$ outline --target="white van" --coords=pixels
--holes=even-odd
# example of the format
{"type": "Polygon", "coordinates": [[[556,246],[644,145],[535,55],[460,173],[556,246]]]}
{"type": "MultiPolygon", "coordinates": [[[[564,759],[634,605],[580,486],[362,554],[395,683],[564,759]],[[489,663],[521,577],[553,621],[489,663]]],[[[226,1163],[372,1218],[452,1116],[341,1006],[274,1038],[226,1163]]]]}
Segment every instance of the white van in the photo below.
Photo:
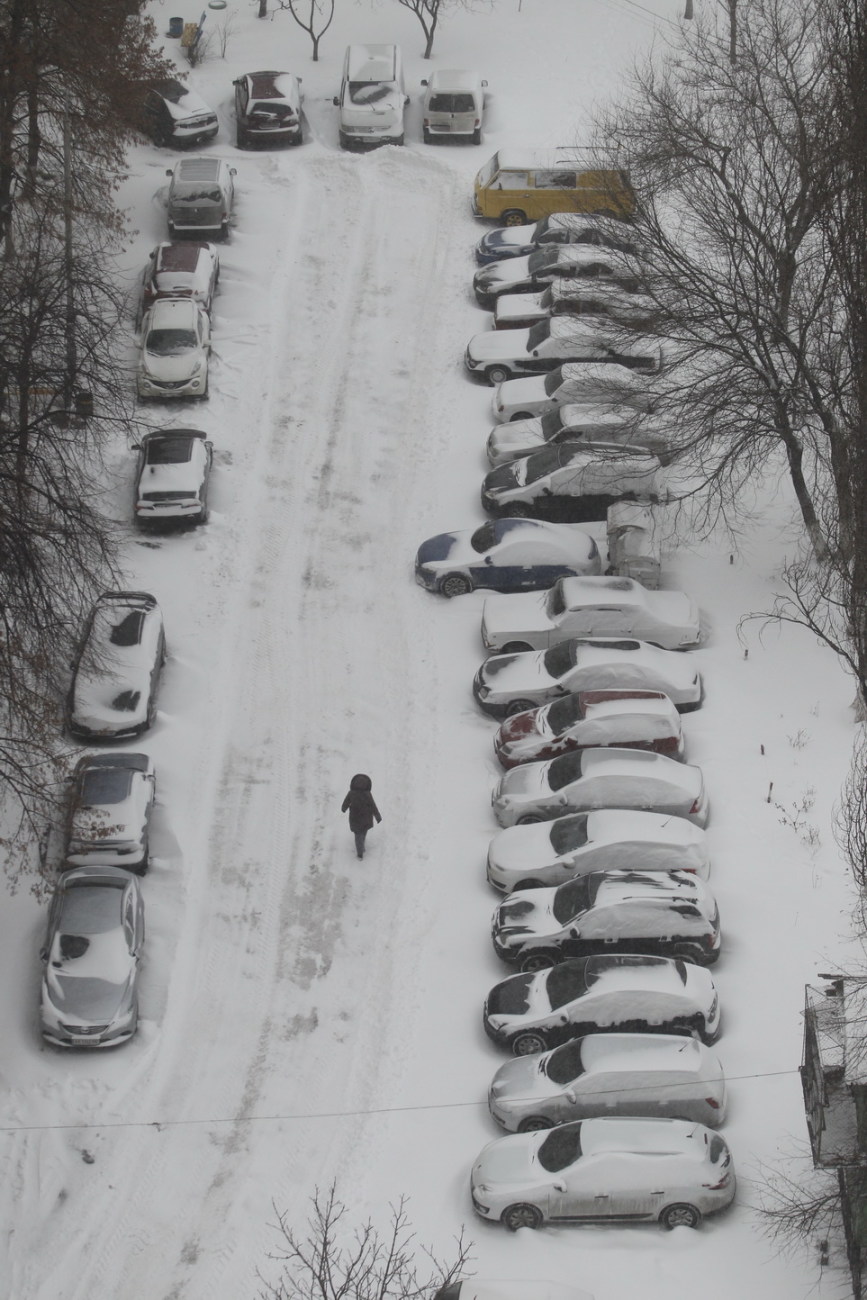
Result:
{"type": "Polygon", "coordinates": [[[436,70],[429,79],[422,80],[421,85],[426,88],[423,104],[423,141],[427,144],[444,137],[469,138],[473,144],[480,144],[484,105],[484,89],[488,85],[475,71],[453,70],[436,70]]]}
{"type": "Polygon", "coordinates": [[[408,98],[404,90],[401,50],[399,46],[388,44],[349,45],[346,50],[340,93],[332,101],[339,109],[339,145],[345,149],[369,149],[384,144],[404,144],[404,114],[408,98]]]}

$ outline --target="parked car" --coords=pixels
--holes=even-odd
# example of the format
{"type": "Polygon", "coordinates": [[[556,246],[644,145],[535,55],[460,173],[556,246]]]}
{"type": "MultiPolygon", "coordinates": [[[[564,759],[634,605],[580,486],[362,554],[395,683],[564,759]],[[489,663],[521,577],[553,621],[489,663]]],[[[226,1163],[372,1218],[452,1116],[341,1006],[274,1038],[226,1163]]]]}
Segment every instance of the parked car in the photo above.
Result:
{"type": "Polygon", "coordinates": [[[509,258],[528,256],[538,248],[566,244],[583,244],[611,248],[623,253],[638,255],[640,251],[636,238],[629,225],[620,220],[571,210],[567,207],[526,225],[498,227],[484,234],[475,248],[476,263],[483,265],[509,258]]]}
{"type": "Polygon", "coordinates": [[[653,510],[634,502],[620,501],[609,507],[606,518],[606,530],[608,546],[608,562],[607,573],[635,579],[648,590],[658,590],[661,579],[661,543],[653,510]]]}
{"type": "Polygon", "coordinates": [[[197,238],[227,239],[234,206],[234,178],[237,170],[222,159],[207,156],[179,160],[166,174],[170,179],[167,197],[167,217],[169,234],[172,239],[179,235],[197,238]]]}
{"type": "Polygon", "coordinates": [[[190,429],[166,429],[145,434],[137,448],[139,455],[134,491],[134,518],[139,527],[170,526],[205,523],[208,517],[208,489],[212,458],[212,444],[202,431],[190,429]]]}
{"type": "Polygon", "coordinates": [[[497,423],[530,419],[569,403],[605,403],[609,405],[628,405],[638,412],[646,412],[654,409],[655,397],[649,376],[615,363],[566,363],[548,374],[508,380],[495,389],[492,405],[493,417],[497,423]]]}
{"type": "Polygon", "coordinates": [[[548,650],[490,656],[481,666],[474,680],[474,696],[484,712],[499,719],[541,706],[569,693],[592,690],[623,689],[657,690],[666,693],[681,713],[699,708],[702,697],[702,683],[691,657],[653,647],[634,639],[598,639],[568,640],[548,650]]]}
{"type": "Polygon", "coordinates": [[[495,985],[486,998],[483,1015],[484,1030],[496,1045],[508,1048],[517,1057],[548,1050],[566,1041],[596,1032],[648,1032],[697,1034],[706,1045],[716,1041],[721,1031],[719,998],[708,969],[682,960],[635,954],[610,954],[571,959],[546,970],[516,974],[495,985]]]}
{"type": "Polygon", "coordinates": [[[163,242],[150,253],[143,277],[141,305],[141,315],[149,310],[159,299],[192,299],[210,314],[219,277],[219,257],[215,244],[191,242],[163,242]]]}
{"type": "Polygon", "coordinates": [[[619,808],[682,816],[703,828],[708,822],[708,801],[700,768],[648,751],[608,747],[569,753],[550,760],[519,765],[503,774],[492,793],[492,805],[497,821],[503,826],[553,819],[567,812],[580,812],[598,808],[619,808]]]}
{"type": "Polygon", "coordinates": [[[543,649],[573,637],[635,637],[664,649],[681,650],[697,647],[701,639],[699,610],[688,595],[675,591],[649,591],[633,579],[610,576],[585,576],[559,578],[547,592],[493,597],[484,601],[481,628],[482,641],[488,651],[504,653],[543,649]]]}
{"type": "Polygon", "coordinates": [[[533,520],[505,518],[489,521],[474,530],[441,534],[429,539],[418,550],[415,567],[416,581],[427,589],[451,597],[479,588],[511,592],[547,588],[561,576],[569,574],[598,574],[602,565],[595,541],[580,530],[533,520]]]}
{"type": "Polygon", "coordinates": [[[208,394],[208,366],[210,346],[210,322],[207,312],[193,299],[159,299],[143,317],[141,331],[141,352],[137,374],[137,391],[139,398],[171,399],[191,397],[206,398],[208,394]]]}
{"type": "Polygon", "coordinates": [[[67,700],[67,727],[74,737],[94,741],[111,741],[131,738],[148,729],[154,721],[160,672],[166,655],[165,638],[162,614],[155,598],[148,593],[135,591],[109,591],[98,598],[89,617],[73,668],[72,680],[67,700]]]}
{"type": "Polygon", "coordinates": [[[394,44],[348,45],[345,54],[340,92],[332,101],[339,110],[339,142],[342,149],[368,149],[387,144],[400,145],[404,144],[404,115],[409,98],[404,89],[401,48],[394,44]]]}
{"type": "Polygon", "coordinates": [[[562,754],[591,748],[610,747],[645,749],[678,760],[683,758],[684,746],[680,716],[669,698],[662,692],[629,690],[581,692],[565,696],[543,707],[514,715],[502,721],[494,742],[495,754],[506,770],[526,762],[552,759],[562,754]]]}
{"type": "Polygon", "coordinates": [[[495,219],[505,226],[518,226],[556,212],[569,211],[628,219],[634,214],[635,198],[628,176],[624,171],[613,168],[601,168],[592,155],[571,148],[542,151],[521,149],[497,152],[478,173],[474,185],[473,211],[475,215],[495,219]]]}
{"type": "Polygon", "coordinates": [[[218,132],[218,118],[214,111],[196,91],[176,79],[168,79],[154,85],[146,91],[142,106],[142,127],[157,145],[181,148],[195,146],[214,138],[218,132]]]}
{"type": "Polygon", "coordinates": [[[301,109],[301,79],[288,72],[274,71],[259,71],[241,76],[233,82],[235,102],[237,148],[243,149],[253,145],[302,144],[301,109]]]}
{"type": "Polygon", "coordinates": [[[669,457],[670,441],[658,424],[626,404],[599,403],[595,404],[569,403],[554,408],[542,416],[496,424],[490,432],[487,442],[487,458],[493,467],[532,455],[548,446],[586,444],[614,445],[652,452],[664,466],[669,457]]]}
{"type": "Polygon", "coordinates": [[[594,1118],[565,1124],[549,1132],[516,1134],[496,1139],[484,1148],[472,1169],[471,1190],[474,1209],[483,1218],[501,1222],[513,1232],[522,1227],[537,1228],[547,1222],[590,1221],[658,1221],[664,1228],[697,1227],[704,1216],[726,1208],[735,1197],[735,1176],[729,1149],[720,1134],[686,1120],[631,1118],[594,1118]]]}
{"type": "Polygon", "coordinates": [[[484,91],[488,83],[475,72],[466,70],[435,70],[428,79],[423,79],[421,85],[426,88],[422,106],[423,140],[426,144],[449,138],[465,138],[476,144],[481,144],[484,109],[484,91]]]}
{"type": "Polygon", "coordinates": [[[637,1034],[591,1034],[539,1055],[506,1061],[497,1071],[489,1088],[488,1103],[491,1116],[509,1132],[532,1132],[579,1119],[626,1116],[680,1119],[718,1128],[726,1116],[726,1090],[723,1069],[717,1055],[700,1041],[677,1035],[637,1034]]]}
{"type": "Polygon", "coordinates": [[[546,518],[554,521],[576,523],[604,520],[611,505],[623,500],[654,504],[664,499],[661,464],[657,457],[635,448],[599,443],[573,445],[569,444],[548,446],[529,457],[517,459],[490,470],[483,480],[480,499],[484,510],[493,515],[546,518]]]}
{"type": "Polygon", "coordinates": [[[40,1015],[42,1036],[54,1046],[95,1048],[115,1046],[129,1040],[136,1032],[138,1015],[137,977],[144,940],[144,908],[138,878],[122,868],[107,867],[79,867],[60,875],[51,902],[45,940],[40,954],[44,966],[40,1015]]]}
{"type": "Polygon", "coordinates": [[[460,1279],[440,1287],[433,1295],[433,1300],[595,1300],[590,1293],[567,1284],[544,1280],[492,1279],[474,1277],[469,1279],[460,1279]]]}
{"type": "Polygon", "coordinates": [[[487,879],[494,888],[504,892],[556,885],[570,879],[600,870],[687,871],[707,880],[711,868],[706,832],[684,818],[639,811],[602,809],[559,817],[551,821],[515,826],[503,830],[490,841],[486,865],[487,879]]]}
{"type": "Polygon", "coordinates": [[[661,370],[664,363],[664,348],[658,339],[626,330],[601,327],[591,318],[584,322],[564,315],[540,321],[529,329],[489,330],[476,334],[469,340],[464,358],[466,368],[472,374],[481,376],[491,385],[501,384],[510,379],[554,370],[563,364],[588,362],[611,363],[651,373],[661,370]]]}
{"type": "Polygon", "coordinates": [[[537,888],[513,893],[496,908],[492,924],[492,943],[498,957],[524,971],[547,969],[569,958],[613,952],[646,954],[678,958],[704,966],[717,962],[721,943],[718,906],[707,886],[690,873],[621,870],[586,874],[553,888],[537,888]]]}
{"type": "Polygon", "coordinates": [[[642,264],[635,258],[612,249],[585,244],[539,248],[525,258],[509,258],[483,266],[474,273],[473,288],[478,304],[488,310],[493,310],[500,295],[537,292],[556,279],[602,279],[637,294],[643,287],[642,264]]]}
{"type": "Polygon", "coordinates": [[[68,812],[65,863],[72,867],[85,866],[118,866],[142,874],[147,870],[149,851],[149,824],[155,796],[155,773],[152,760],[144,753],[123,752],[115,754],[88,754],[79,760],[72,777],[68,812]]]}
{"type": "Polygon", "coordinates": [[[493,310],[493,329],[529,328],[543,319],[564,316],[582,321],[595,321],[602,328],[653,332],[659,322],[659,310],[653,299],[646,294],[626,291],[621,286],[598,279],[558,278],[553,280],[540,292],[507,293],[497,297],[493,310]]]}

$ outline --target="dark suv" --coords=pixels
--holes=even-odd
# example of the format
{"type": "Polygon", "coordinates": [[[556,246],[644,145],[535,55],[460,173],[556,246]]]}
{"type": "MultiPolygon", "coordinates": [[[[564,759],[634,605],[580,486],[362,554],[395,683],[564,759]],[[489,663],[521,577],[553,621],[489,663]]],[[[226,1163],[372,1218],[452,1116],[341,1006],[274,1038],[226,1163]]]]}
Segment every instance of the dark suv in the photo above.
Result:
{"type": "Polygon", "coordinates": [[[218,131],[217,115],[196,92],[177,80],[171,79],[153,85],[146,93],[142,109],[142,127],[158,146],[192,147],[215,137],[218,131]]]}
{"type": "Polygon", "coordinates": [[[276,71],[261,71],[244,75],[234,81],[236,114],[237,146],[242,149],[255,144],[302,144],[300,79],[289,73],[276,71]]]}

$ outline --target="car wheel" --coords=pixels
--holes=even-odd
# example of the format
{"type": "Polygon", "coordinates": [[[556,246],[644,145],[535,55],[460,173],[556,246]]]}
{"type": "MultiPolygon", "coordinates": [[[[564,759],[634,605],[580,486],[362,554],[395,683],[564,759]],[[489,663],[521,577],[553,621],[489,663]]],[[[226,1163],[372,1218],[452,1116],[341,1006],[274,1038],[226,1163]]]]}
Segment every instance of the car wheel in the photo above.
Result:
{"type": "Polygon", "coordinates": [[[505,716],[510,717],[537,707],[536,702],[528,700],[517,699],[510,702],[506,707],[505,716]]]}
{"type": "Polygon", "coordinates": [[[516,819],[516,825],[522,825],[535,824],[540,822],[544,819],[540,815],[527,813],[516,819]]]}
{"type": "Polygon", "coordinates": [[[507,209],[501,215],[501,223],[505,226],[516,226],[528,223],[526,215],[522,210],[516,209],[507,209]]]}
{"type": "Polygon", "coordinates": [[[440,593],[446,597],[450,598],[468,593],[473,589],[471,581],[465,576],[460,574],[449,574],[442,581],[440,585],[440,593]]]}
{"type": "Polygon", "coordinates": [[[509,369],[503,366],[498,365],[487,368],[485,372],[485,377],[488,383],[493,386],[498,385],[507,381],[512,377],[509,369]]]}
{"type": "Polygon", "coordinates": [[[530,412],[517,412],[509,417],[509,422],[514,422],[534,418],[533,414],[530,412]]]}
{"type": "Polygon", "coordinates": [[[526,879],[518,882],[514,887],[514,891],[523,891],[543,887],[543,882],[535,879],[526,879]]]}
{"type": "Polygon", "coordinates": [[[542,1116],[528,1116],[520,1121],[517,1131],[521,1133],[546,1130],[555,1126],[552,1120],[542,1116]]]}
{"type": "Polygon", "coordinates": [[[518,653],[532,650],[532,646],[526,642],[518,641],[511,641],[504,644],[501,648],[500,653],[518,653]]]}
{"type": "Polygon", "coordinates": [[[707,964],[706,960],[707,956],[706,950],[699,944],[685,942],[676,944],[671,949],[673,956],[694,964],[703,965],[707,964]]]}
{"type": "MultiPolygon", "coordinates": [[[[529,953],[520,960],[519,965],[521,971],[527,973],[550,969],[558,963],[558,954],[547,950],[540,950],[529,953]]],[[[520,822],[517,824],[526,824],[526,822],[520,822]]],[[[539,820],[534,818],[529,820],[539,820]]]]}
{"type": "Polygon", "coordinates": [[[659,1215],[659,1221],[668,1231],[681,1226],[691,1228],[696,1228],[700,1225],[702,1217],[700,1211],[695,1207],[686,1203],[677,1203],[664,1208],[659,1215]]]}
{"type": "Polygon", "coordinates": [[[502,512],[504,517],[517,518],[533,518],[533,512],[530,506],[525,503],[518,502],[516,503],[510,503],[505,505],[502,512]]]}
{"type": "Polygon", "coordinates": [[[149,855],[147,851],[143,857],[134,869],[137,875],[144,876],[147,872],[149,868],[149,855]]]}
{"type": "Polygon", "coordinates": [[[508,1207],[502,1212],[501,1221],[509,1231],[514,1232],[521,1228],[537,1229],[542,1226],[543,1220],[542,1212],[535,1206],[525,1203],[518,1203],[508,1207]]]}
{"type": "Polygon", "coordinates": [[[243,150],[247,149],[248,143],[247,136],[239,129],[236,136],[236,144],[238,149],[243,150]]]}
{"type": "Polygon", "coordinates": [[[511,1051],[514,1056],[524,1056],[539,1053],[545,1051],[548,1045],[543,1034],[537,1031],[528,1031],[514,1036],[510,1043],[511,1051]]]}

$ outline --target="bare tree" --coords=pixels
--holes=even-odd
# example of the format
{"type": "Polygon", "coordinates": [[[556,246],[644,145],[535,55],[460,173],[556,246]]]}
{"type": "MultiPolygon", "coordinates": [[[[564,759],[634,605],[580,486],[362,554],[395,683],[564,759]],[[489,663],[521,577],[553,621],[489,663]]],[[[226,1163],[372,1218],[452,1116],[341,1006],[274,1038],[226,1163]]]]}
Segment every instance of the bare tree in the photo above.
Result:
{"type": "Polygon", "coordinates": [[[425,39],[424,59],[431,58],[434,41],[440,18],[449,10],[457,8],[473,9],[473,0],[396,0],[399,4],[414,14],[422,28],[425,39]]]}
{"type": "Polygon", "coordinates": [[[312,44],[312,60],[318,62],[320,41],[330,26],[333,19],[335,0],[278,0],[279,8],[289,11],[295,21],[310,37],[312,44]]]}
{"type": "Polygon", "coordinates": [[[312,1210],[305,1229],[299,1235],[290,1224],[287,1215],[276,1210],[280,1249],[269,1257],[282,1266],[278,1279],[272,1282],[261,1276],[260,1300],[428,1300],[433,1291],[455,1279],[467,1263],[469,1248],[461,1237],[457,1240],[455,1260],[447,1264],[438,1260],[426,1246],[419,1248],[428,1261],[422,1273],[416,1261],[416,1238],[408,1222],[405,1197],[391,1207],[389,1225],[381,1232],[369,1219],[350,1229],[346,1223],[347,1208],[338,1198],[333,1182],[326,1192],[316,1191],[312,1199],[312,1210]]]}

